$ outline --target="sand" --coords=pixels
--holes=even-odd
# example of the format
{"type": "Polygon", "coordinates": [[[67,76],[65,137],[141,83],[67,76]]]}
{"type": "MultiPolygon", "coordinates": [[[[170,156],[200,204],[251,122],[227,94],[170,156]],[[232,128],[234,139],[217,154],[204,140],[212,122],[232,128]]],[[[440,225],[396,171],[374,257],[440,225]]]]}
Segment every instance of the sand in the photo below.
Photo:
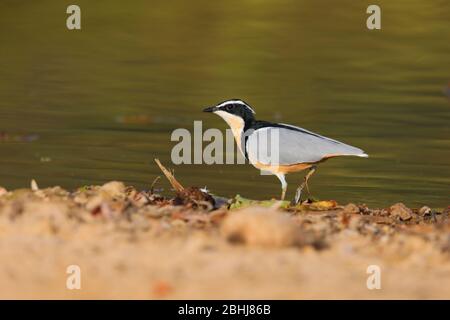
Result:
{"type": "Polygon", "coordinates": [[[414,209],[398,204],[382,209],[372,209],[356,204],[340,205],[333,201],[309,203],[294,207],[275,201],[262,203],[256,202],[235,201],[234,205],[219,205],[218,199],[192,187],[172,198],[165,198],[151,191],[140,191],[116,181],[100,186],[88,186],[71,192],[58,187],[43,189],[34,184],[31,189],[11,190],[0,189],[0,299],[30,298],[85,299],[265,299],[446,299],[450,298],[450,231],[449,208],[431,209],[426,207],[414,209]]]}

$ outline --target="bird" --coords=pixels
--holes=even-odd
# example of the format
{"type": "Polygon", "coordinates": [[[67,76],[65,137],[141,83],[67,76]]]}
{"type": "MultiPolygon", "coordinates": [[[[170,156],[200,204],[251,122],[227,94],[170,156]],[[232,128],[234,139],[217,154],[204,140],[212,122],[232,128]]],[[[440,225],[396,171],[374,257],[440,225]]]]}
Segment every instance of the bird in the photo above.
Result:
{"type": "Polygon", "coordinates": [[[229,126],[232,132],[239,150],[250,163],[256,168],[270,173],[276,176],[281,183],[281,200],[285,199],[287,189],[286,174],[302,171],[308,169],[303,181],[297,189],[292,204],[298,204],[301,199],[301,195],[305,185],[309,195],[308,180],[316,170],[317,165],[331,158],[342,156],[354,156],[367,158],[368,156],[363,150],[313,132],[297,126],[281,123],[276,123],[255,119],[255,110],[247,103],[240,99],[230,99],[213,106],[204,108],[203,112],[213,113],[221,117],[229,126]]]}

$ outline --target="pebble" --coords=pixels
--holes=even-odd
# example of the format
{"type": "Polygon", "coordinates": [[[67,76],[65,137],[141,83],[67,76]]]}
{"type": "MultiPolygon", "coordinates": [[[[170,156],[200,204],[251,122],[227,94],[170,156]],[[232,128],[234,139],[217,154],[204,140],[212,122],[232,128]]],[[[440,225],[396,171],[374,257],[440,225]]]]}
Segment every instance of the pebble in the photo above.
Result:
{"type": "Polygon", "coordinates": [[[402,221],[406,221],[411,219],[412,217],[412,210],[407,207],[402,203],[396,203],[390,207],[390,212],[391,216],[397,217],[398,216],[402,221]]]}
{"type": "Polygon", "coordinates": [[[32,178],[30,185],[30,187],[32,191],[36,191],[40,189],[39,188],[37,182],[33,179],[32,178]]]}
{"type": "Polygon", "coordinates": [[[343,207],[344,213],[351,214],[358,214],[360,211],[359,207],[352,203],[350,203],[343,207]]]}
{"type": "Polygon", "coordinates": [[[116,181],[113,181],[106,183],[99,189],[105,192],[110,196],[113,197],[117,197],[124,196],[125,190],[125,185],[121,182],[116,181]]]}
{"type": "Polygon", "coordinates": [[[428,206],[424,206],[420,208],[418,212],[419,214],[419,215],[423,216],[431,214],[431,208],[428,207],[428,206]]]}

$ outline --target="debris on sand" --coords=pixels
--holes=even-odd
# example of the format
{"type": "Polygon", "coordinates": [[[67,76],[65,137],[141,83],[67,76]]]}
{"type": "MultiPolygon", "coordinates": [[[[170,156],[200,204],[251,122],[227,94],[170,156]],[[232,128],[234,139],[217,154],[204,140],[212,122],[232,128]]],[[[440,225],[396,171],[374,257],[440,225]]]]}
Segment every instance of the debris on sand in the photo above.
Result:
{"type": "Polygon", "coordinates": [[[0,187],[0,298],[191,298],[371,298],[375,292],[366,289],[367,265],[383,265],[383,290],[376,293],[378,298],[445,298],[450,296],[450,277],[444,276],[450,271],[450,208],[409,208],[400,202],[387,208],[374,209],[361,204],[341,205],[335,201],[306,202],[294,207],[276,200],[256,201],[237,196],[229,201],[211,194],[204,188],[184,187],[169,170],[158,163],[173,189],[173,196],[164,196],[155,191],[153,183],[149,191],[136,189],[116,180],[103,185],[83,186],[71,192],[59,187],[39,188],[35,182],[30,189],[7,190],[0,187]],[[75,294],[65,289],[66,266],[77,264],[83,271],[83,290],[75,294]]]}
{"type": "Polygon", "coordinates": [[[176,197],[171,201],[175,205],[180,205],[187,206],[190,208],[202,208],[208,210],[217,209],[228,203],[228,199],[223,198],[214,196],[209,193],[206,188],[190,187],[185,189],[176,179],[173,174],[169,170],[164,167],[158,159],[155,159],[155,161],[166,177],[176,193],[176,197]]]}
{"type": "Polygon", "coordinates": [[[215,201],[213,197],[209,193],[203,192],[200,188],[194,187],[190,187],[177,192],[176,191],[176,195],[172,202],[175,205],[180,205],[185,206],[191,208],[202,208],[205,210],[209,211],[215,208],[215,201]]]}

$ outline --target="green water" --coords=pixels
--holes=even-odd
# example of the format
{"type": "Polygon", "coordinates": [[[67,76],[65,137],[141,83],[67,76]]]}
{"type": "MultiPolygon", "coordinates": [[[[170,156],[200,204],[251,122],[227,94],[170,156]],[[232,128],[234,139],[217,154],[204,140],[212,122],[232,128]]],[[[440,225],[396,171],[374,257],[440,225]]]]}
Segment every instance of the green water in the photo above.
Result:
{"type": "MultiPolygon", "coordinates": [[[[0,5],[0,174],[0,184],[8,189],[28,186],[33,177],[41,187],[59,185],[69,188],[119,179],[140,188],[147,188],[160,171],[152,161],[156,156],[166,165],[175,169],[176,175],[184,185],[206,186],[213,192],[227,196],[236,194],[261,199],[279,195],[280,186],[275,176],[261,176],[251,165],[171,165],[170,152],[175,143],[170,141],[170,134],[176,128],[192,129],[194,120],[203,120],[204,127],[226,128],[226,124],[217,116],[201,113],[202,108],[229,98],[242,98],[251,104],[260,119],[291,123],[362,148],[370,155],[370,159],[350,158],[333,159],[321,165],[310,183],[311,190],[317,198],[351,201],[383,206],[399,201],[415,206],[423,204],[438,207],[450,205],[450,99],[442,92],[450,81],[450,3],[440,0],[376,1],[382,7],[382,30],[370,31],[365,27],[367,1],[262,1],[252,0],[230,1],[98,1],[76,0],[82,11],[82,31],[69,31],[66,27],[66,7],[73,2],[1,0],[0,5]]],[[[290,198],[302,175],[288,175],[290,198]]],[[[168,190],[168,183],[162,180],[159,186],[168,190]]]]}

